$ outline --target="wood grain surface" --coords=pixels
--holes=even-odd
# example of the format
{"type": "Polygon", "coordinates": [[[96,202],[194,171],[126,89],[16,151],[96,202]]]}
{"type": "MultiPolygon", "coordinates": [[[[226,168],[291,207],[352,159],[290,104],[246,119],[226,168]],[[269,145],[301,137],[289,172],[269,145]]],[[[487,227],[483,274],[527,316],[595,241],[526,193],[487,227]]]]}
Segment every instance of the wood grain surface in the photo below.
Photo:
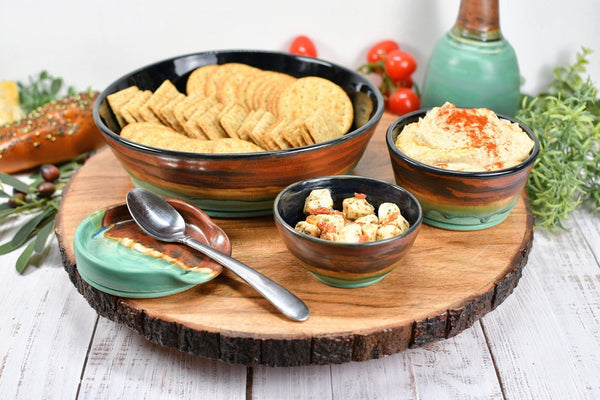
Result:
{"type": "MultiPolygon", "coordinates": [[[[233,247],[232,255],[285,286],[305,301],[311,310],[310,320],[301,323],[288,320],[249,286],[227,271],[212,281],[176,295],[154,299],[125,299],[105,294],[88,285],[78,274],[73,252],[73,235],[80,221],[94,210],[124,201],[126,192],[134,186],[109,149],[105,148],[92,157],[78,172],[65,190],[57,222],[57,235],[64,266],[73,283],[88,302],[99,314],[139,332],[150,341],[197,355],[236,364],[282,366],[337,363],[373,359],[455,335],[467,328],[507,298],[517,284],[527,260],[533,236],[533,218],[524,199],[520,199],[510,216],[500,225],[483,231],[467,232],[446,231],[425,225],[403,264],[379,283],[365,288],[345,289],[330,287],[314,279],[287,251],[278,236],[272,217],[240,219],[214,219],[228,235],[233,247]]],[[[385,114],[365,154],[353,173],[394,181],[385,143],[385,130],[395,117],[385,114]]]]}

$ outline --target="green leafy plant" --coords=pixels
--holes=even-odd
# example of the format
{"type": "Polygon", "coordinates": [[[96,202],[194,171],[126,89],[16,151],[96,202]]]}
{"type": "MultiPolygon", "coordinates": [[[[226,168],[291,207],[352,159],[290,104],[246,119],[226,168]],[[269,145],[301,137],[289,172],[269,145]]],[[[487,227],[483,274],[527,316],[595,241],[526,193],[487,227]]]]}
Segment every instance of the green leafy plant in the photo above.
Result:
{"type": "MultiPolygon", "coordinates": [[[[30,76],[28,83],[17,82],[19,93],[19,102],[22,109],[27,114],[41,106],[59,98],[64,96],[61,92],[63,88],[63,79],[59,77],[54,77],[46,71],[42,71],[37,77],[30,76]]],[[[76,93],[75,87],[68,87],[66,95],[71,95],[76,93]]]]}
{"type": "Polygon", "coordinates": [[[547,91],[534,97],[524,96],[516,118],[534,131],[540,142],[540,154],[534,165],[526,186],[528,196],[532,212],[536,218],[536,225],[551,231],[565,228],[563,222],[569,219],[571,213],[584,204],[600,212],[600,103],[597,97],[598,91],[589,77],[584,77],[588,62],[586,57],[593,51],[584,47],[573,65],[554,68],[554,79],[547,91]]]}
{"type": "Polygon", "coordinates": [[[58,170],[60,174],[57,179],[50,182],[46,181],[41,173],[32,174],[26,182],[11,175],[0,173],[0,196],[8,200],[0,205],[0,221],[5,221],[17,215],[24,215],[31,216],[17,231],[12,239],[0,245],[0,256],[25,247],[16,262],[16,270],[22,274],[31,263],[35,255],[42,254],[47,244],[49,236],[54,232],[55,224],[55,217],[59,209],[59,204],[63,188],[74,172],[84,161],[88,155],[84,154],[73,160],[59,166],[58,170]],[[12,187],[11,191],[6,187],[12,187]],[[50,190],[46,187],[50,185],[50,190]]]}

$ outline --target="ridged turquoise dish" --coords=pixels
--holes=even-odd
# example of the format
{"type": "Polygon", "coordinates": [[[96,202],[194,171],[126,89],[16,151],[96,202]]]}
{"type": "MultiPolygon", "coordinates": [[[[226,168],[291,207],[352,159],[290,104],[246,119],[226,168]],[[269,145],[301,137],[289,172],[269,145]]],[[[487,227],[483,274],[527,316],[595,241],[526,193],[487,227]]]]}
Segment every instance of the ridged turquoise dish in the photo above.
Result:
{"type": "MultiPolygon", "coordinates": [[[[159,242],[143,232],[131,218],[125,203],[94,211],[82,221],[76,230],[74,238],[74,252],[78,271],[84,280],[97,289],[116,296],[134,298],[149,298],[166,296],[187,290],[199,284],[212,280],[222,272],[222,266],[199,253],[180,244],[159,242]]],[[[186,229],[188,234],[226,254],[231,254],[231,244],[226,234],[219,228],[210,223],[210,219],[204,212],[188,203],[179,200],[169,199],[170,203],[181,213],[186,221],[186,229]]]]}

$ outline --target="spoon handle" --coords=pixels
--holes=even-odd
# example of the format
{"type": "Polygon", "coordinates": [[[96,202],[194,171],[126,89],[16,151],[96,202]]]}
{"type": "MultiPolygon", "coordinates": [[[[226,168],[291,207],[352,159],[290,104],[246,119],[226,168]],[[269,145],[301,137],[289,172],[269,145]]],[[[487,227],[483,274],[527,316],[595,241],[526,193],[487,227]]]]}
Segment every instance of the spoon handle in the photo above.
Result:
{"type": "Polygon", "coordinates": [[[303,321],[309,317],[310,312],[306,304],[292,293],[280,285],[253,269],[237,260],[206,245],[188,236],[182,236],[178,241],[200,252],[216,261],[233,272],[261,294],[285,315],[294,320],[303,321]]]}

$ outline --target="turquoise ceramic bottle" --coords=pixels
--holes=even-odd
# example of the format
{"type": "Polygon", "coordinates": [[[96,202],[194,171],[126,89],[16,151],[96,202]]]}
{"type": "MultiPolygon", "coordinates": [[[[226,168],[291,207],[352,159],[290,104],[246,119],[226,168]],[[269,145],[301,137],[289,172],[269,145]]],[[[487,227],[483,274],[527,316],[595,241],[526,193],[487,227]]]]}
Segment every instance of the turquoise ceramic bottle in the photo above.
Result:
{"type": "Polygon", "coordinates": [[[429,61],[423,87],[421,103],[423,107],[439,106],[448,101],[460,107],[486,107],[499,114],[514,117],[519,105],[520,87],[520,76],[517,58],[514,49],[502,35],[499,24],[499,11],[498,0],[461,0],[458,17],[455,24],[449,32],[436,43],[429,61]]]}

